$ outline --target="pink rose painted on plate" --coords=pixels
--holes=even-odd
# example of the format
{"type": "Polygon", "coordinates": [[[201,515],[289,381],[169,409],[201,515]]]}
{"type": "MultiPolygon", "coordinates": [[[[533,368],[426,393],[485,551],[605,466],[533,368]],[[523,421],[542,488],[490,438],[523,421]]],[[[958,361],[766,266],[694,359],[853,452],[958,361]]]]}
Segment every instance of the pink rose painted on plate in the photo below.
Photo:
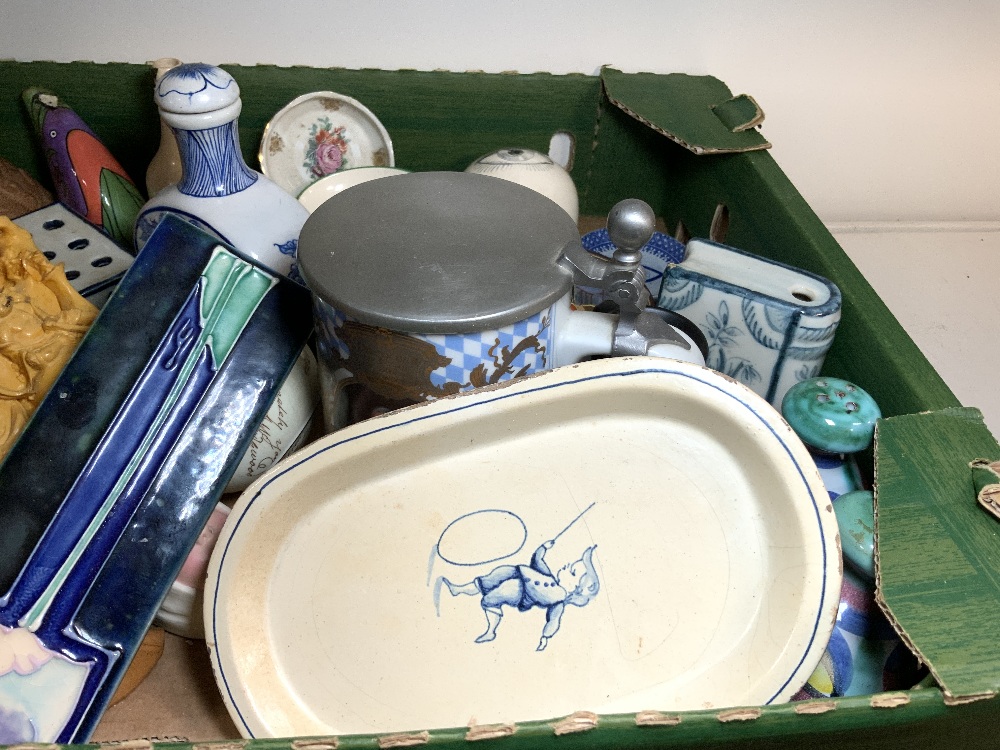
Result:
{"type": "Polygon", "coordinates": [[[344,126],[333,127],[329,118],[323,117],[311,126],[310,136],[305,155],[303,166],[311,175],[317,178],[334,173],[347,166],[346,153],[348,145],[344,126]]]}

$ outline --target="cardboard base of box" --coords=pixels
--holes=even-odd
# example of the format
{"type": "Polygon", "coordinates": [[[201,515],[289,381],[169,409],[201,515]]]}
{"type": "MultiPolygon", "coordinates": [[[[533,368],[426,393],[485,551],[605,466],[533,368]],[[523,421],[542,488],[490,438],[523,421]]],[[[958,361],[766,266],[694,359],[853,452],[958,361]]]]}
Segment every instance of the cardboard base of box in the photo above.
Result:
{"type": "Polygon", "coordinates": [[[92,742],[110,742],[143,739],[154,741],[201,741],[239,738],[239,733],[229,716],[213,677],[206,642],[199,640],[190,640],[166,633],[163,655],[147,678],[124,700],[108,709],[93,733],[92,742]]]}

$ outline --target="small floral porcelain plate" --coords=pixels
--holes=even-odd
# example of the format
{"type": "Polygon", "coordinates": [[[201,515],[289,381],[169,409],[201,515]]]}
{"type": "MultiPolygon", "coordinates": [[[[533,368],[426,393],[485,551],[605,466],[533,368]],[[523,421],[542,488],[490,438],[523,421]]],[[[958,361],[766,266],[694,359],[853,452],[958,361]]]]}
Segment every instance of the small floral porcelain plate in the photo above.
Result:
{"type": "Polygon", "coordinates": [[[776,411],[748,388],[705,368],[673,360],[639,357],[595,360],[386,414],[333,433],[286,459],[248,488],[230,515],[211,559],[206,590],[206,629],[216,680],[235,723],[246,737],[389,733],[559,718],[580,711],[627,713],[732,707],[787,701],[807,679],[823,653],[836,616],[841,579],[836,517],[810,455],[776,411]]]}
{"type": "Polygon", "coordinates": [[[329,91],[307,93],[296,98],[274,115],[265,128],[259,152],[262,172],[297,198],[305,188],[325,176],[350,168],[369,166],[394,167],[394,157],[391,139],[384,126],[368,108],[353,98],[329,91]]]}

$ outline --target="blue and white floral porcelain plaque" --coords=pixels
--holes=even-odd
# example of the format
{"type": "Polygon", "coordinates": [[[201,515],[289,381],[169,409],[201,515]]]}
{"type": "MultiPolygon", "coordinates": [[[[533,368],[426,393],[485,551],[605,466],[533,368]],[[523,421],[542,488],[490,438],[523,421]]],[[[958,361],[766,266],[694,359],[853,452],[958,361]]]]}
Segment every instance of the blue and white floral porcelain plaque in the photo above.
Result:
{"type": "Polygon", "coordinates": [[[818,375],[835,335],[841,316],[841,293],[834,283],[818,275],[708,240],[694,239],[688,243],[684,260],[665,269],[659,290],[657,306],[682,314],[700,327],[708,342],[706,365],[745,384],[779,408],[785,393],[796,383],[818,375]]]}

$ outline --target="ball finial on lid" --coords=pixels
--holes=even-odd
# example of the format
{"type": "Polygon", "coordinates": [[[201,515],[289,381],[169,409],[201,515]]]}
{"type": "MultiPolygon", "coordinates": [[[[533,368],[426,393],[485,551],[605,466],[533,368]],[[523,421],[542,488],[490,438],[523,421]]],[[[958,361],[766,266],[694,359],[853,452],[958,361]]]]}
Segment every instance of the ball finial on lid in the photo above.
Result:
{"type": "Polygon", "coordinates": [[[651,207],[642,200],[633,198],[620,201],[610,211],[607,221],[608,237],[617,249],[614,254],[615,260],[623,263],[638,264],[642,259],[641,249],[650,241],[655,229],[655,215],[651,207]]]}

